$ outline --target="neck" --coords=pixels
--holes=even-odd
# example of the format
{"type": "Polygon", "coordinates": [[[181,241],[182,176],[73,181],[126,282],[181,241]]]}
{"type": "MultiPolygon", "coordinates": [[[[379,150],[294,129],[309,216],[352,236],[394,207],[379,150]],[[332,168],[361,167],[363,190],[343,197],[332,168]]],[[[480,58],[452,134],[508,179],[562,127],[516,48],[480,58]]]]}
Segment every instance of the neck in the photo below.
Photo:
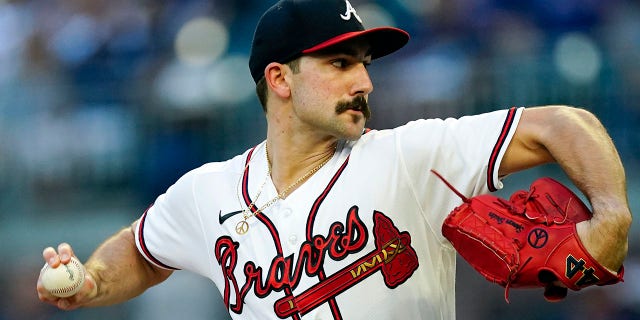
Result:
{"type": "Polygon", "coordinates": [[[327,141],[322,143],[312,144],[298,145],[281,141],[271,141],[267,138],[267,156],[272,180],[277,191],[284,198],[296,189],[312,176],[331,159],[335,151],[337,143],[336,141],[327,141]]]}

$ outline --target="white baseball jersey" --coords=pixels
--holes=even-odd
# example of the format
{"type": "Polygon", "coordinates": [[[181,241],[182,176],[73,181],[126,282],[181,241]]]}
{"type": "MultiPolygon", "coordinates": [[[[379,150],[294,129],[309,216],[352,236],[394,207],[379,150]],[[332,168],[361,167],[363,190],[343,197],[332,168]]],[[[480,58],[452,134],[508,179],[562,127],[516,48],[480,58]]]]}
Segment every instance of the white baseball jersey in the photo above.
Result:
{"type": "Polygon", "coordinates": [[[357,141],[341,142],[331,160],[285,199],[277,201],[262,212],[248,219],[249,231],[243,235],[236,233],[236,225],[243,220],[243,212],[253,201],[258,208],[276,197],[277,193],[268,174],[264,142],[231,160],[207,164],[186,174],[167,190],[141,218],[136,233],[136,243],[140,252],[152,263],[163,268],[189,270],[212,280],[219,289],[232,318],[240,319],[455,319],[455,250],[441,234],[441,226],[448,213],[463,202],[429,170],[436,170],[468,197],[502,188],[498,173],[500,162],[518,124],[523,109],[512,108],[458,119],[417,120],[394,129],[368,132],[357,141]]]}

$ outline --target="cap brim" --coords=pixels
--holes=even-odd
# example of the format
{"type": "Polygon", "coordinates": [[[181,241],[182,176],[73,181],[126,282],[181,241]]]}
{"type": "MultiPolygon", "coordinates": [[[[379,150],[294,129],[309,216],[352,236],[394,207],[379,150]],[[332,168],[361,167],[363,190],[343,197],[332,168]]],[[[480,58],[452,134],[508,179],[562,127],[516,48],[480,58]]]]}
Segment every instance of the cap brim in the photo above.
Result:
{"type": "Polygon", "coordinates": [[[361,37],[367,39],[371,46],[371,51],[372,59],[380,58],[396,51],[406,45],[410,37],[408,33],[401,29],[390,27],[380,27],[362,31],[350,32],[337,36],[312,47],[302,51],[303,54],[307,54],[317,52],[343,42],[361,37]]]}

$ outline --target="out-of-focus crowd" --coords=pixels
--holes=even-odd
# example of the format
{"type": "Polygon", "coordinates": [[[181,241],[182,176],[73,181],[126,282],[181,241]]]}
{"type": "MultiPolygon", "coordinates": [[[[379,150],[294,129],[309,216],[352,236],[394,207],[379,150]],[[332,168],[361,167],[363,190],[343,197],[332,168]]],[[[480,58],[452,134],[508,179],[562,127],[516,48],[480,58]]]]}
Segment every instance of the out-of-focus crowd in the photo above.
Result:
{"type": "MultiPolygon", "coordinates": [[[[0,262],[0,287],[6,290],[0,304],[0,319],[189,319],[227,319],[213,284],[183,274],[125,305],[66,313],[37,302],[35,285],[43,248],[66,240],[73,244],[82,260],[106,237],[133,220],[181,174],[205,162],[223,160],[256,144],[264,137],[265,123],[247,66],[251,39],[258,18],[274,1],[173,0],[164,1],[142,0],[0,0],[0,244],[7,257],[0,262]]],[[[408,30],[413,38],[402,51],[375,62],[370,68],[375,90],[370,99],[374,114],[369,127],[386,129],[420,117],[455,117],[514,106],[569,104],[586,108],[600,117],[614,138],[627,168],[632,209],[638,212],[640,143],[640,5],[634,0],[515,0],[350,0],[367,26],[392,25],[408,30]]],[[[639,231],[634,223],[625,284],[573,293],[565,304],[544,304],[540,292],[512,292],[510,306],[503,301],[501,289],[486,283],[461,261],[459,269],[458,314],[460,319],[620,319],[640,319],[640,289],[638,257],[639,231]]],[[[554,167],[544,167],[522,177],[513,187],[524,187],[532,175],[559,173],[554,167]]]]}

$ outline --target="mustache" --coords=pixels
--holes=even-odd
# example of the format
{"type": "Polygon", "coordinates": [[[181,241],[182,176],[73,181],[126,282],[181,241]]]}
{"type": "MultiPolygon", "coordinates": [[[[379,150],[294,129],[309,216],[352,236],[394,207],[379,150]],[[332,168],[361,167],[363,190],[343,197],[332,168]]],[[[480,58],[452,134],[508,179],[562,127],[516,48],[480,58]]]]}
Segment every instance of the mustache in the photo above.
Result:
{"type": "Polygon", "coordinates": [[[354,110],[362,112],[366,120],[371,117],[371,111],[368,103],[363,96],[357,96],[351,101],[342,101],[337,103],[336,108],[336,113],[339,114],[343,113],[348,110],[354,110]]]}

